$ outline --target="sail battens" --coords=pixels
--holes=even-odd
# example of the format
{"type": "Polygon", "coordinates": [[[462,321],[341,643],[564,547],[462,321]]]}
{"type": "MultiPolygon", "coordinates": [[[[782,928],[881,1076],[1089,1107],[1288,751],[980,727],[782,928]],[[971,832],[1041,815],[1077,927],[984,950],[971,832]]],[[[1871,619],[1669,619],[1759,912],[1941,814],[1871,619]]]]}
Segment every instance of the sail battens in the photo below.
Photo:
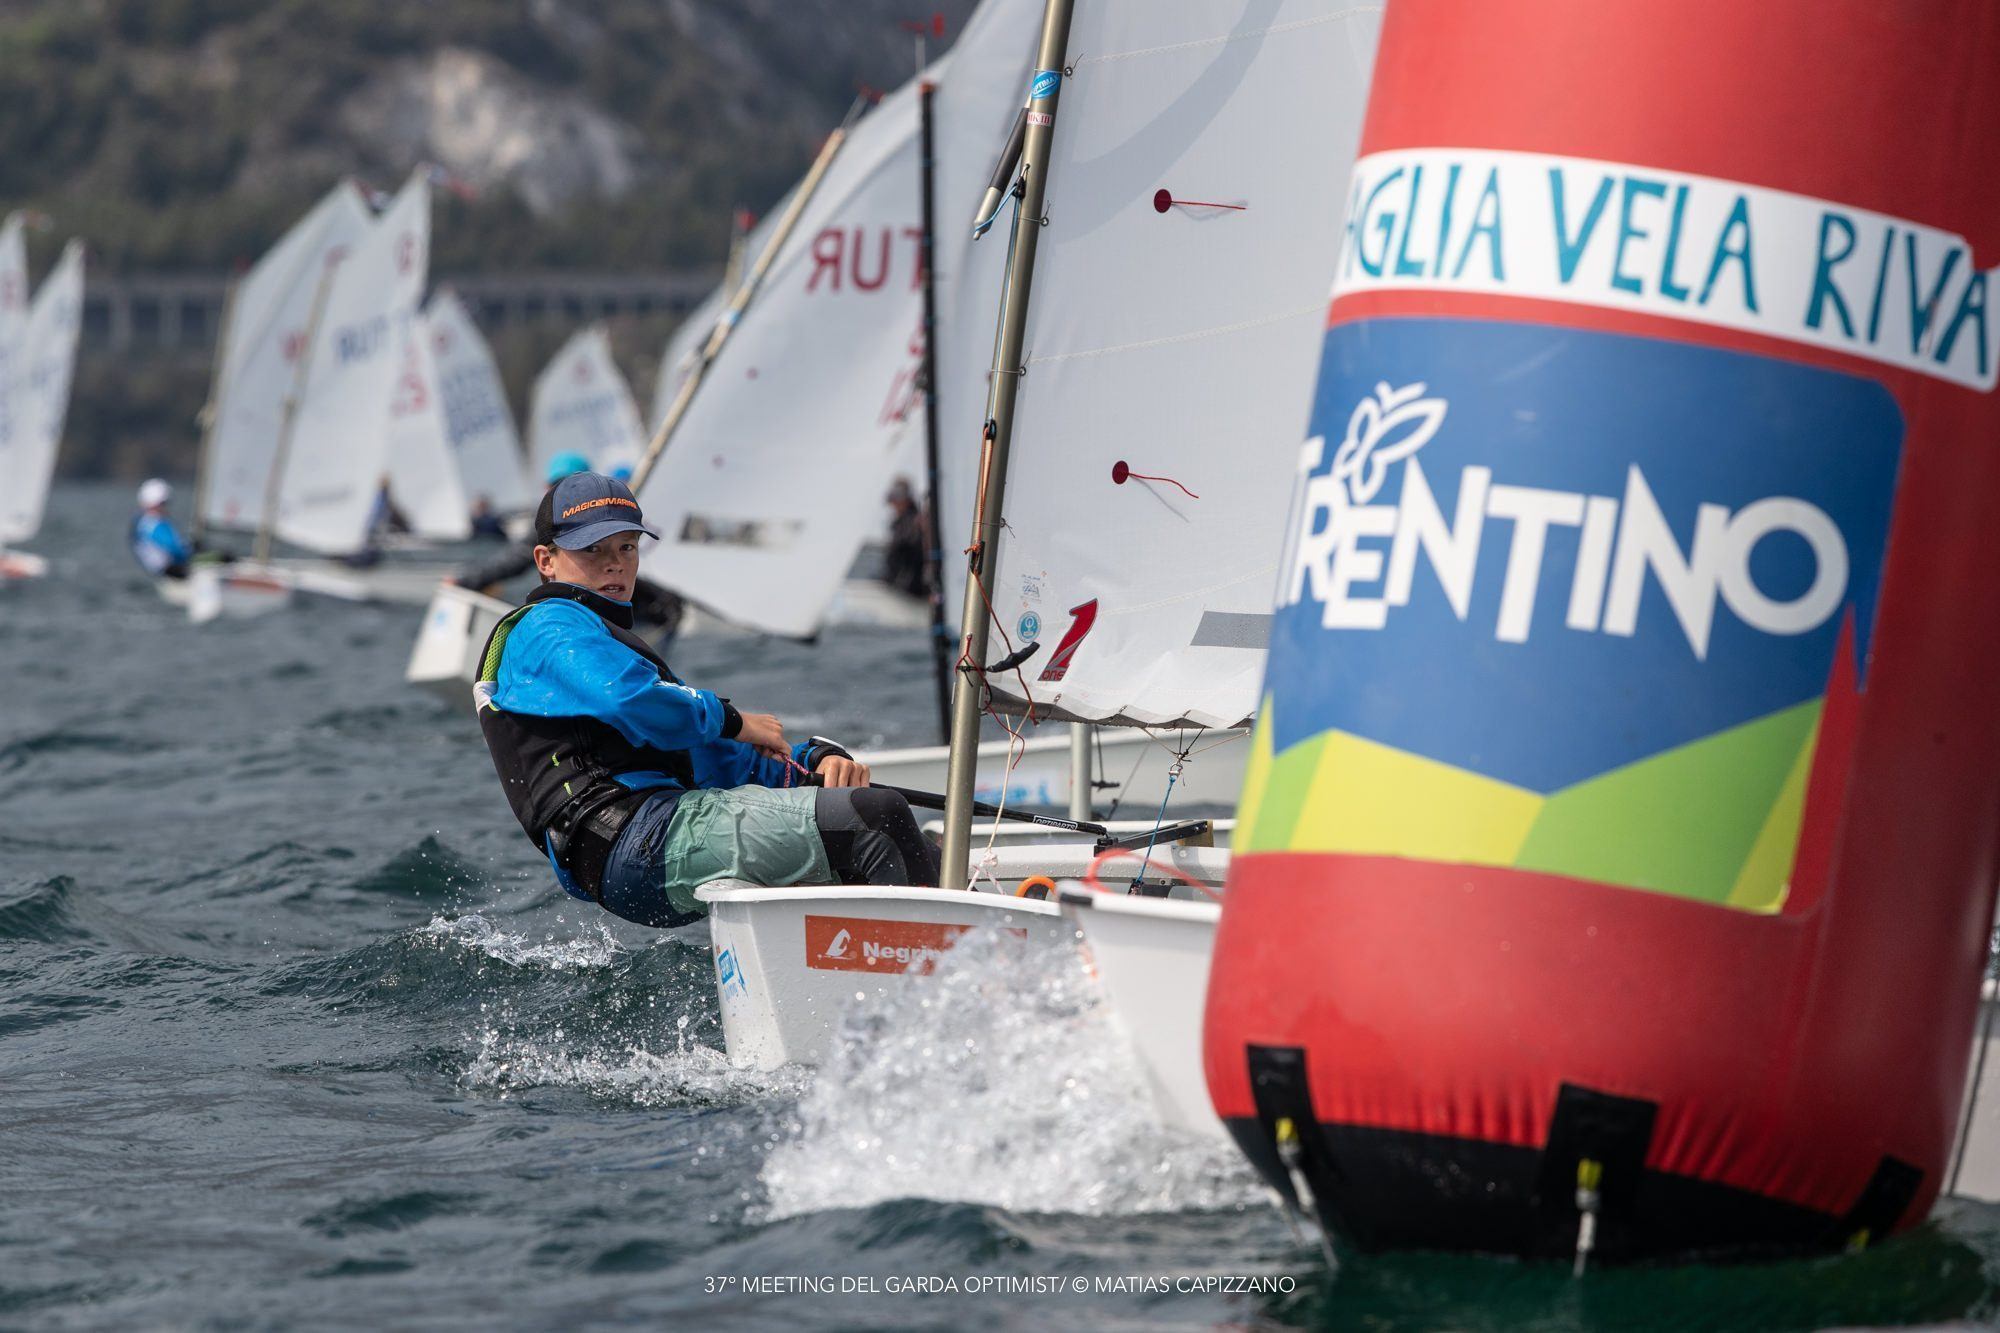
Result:
{"type": "Polygon", "coordinates": [[[1232,323],[1116,345],[1079,349],[1042,355],[1031,355],[1026,359],[1029,367],[1079,359],[1142,352],[1173,345],[1220,338],[1302,320],[1312,321],[1315,325],[1324,315],[1325,301],[1321,298],[1307,305],[1273,314],[1236,321],[1232,323]]]}
{"type": "Polygon", "coordinates": [[[1248,40],[1256,40],[1365,16],[1380,16],[1385,8],[1380,3],[1350,7],[1336,12],[1248,31],[1106,54],[1087,55],[1072,61],[1068,70],[1071,75],[1087,67],[1127,60],[1153,57],[1248,40]]]}
{"type": "Polygon", "coordinates": [[[1262,650],[1268,647],[1272,618],[1270,613],[1256,613],[1205,611],[1190,642],[1191,647],[1205,647],[1262,650]]]}

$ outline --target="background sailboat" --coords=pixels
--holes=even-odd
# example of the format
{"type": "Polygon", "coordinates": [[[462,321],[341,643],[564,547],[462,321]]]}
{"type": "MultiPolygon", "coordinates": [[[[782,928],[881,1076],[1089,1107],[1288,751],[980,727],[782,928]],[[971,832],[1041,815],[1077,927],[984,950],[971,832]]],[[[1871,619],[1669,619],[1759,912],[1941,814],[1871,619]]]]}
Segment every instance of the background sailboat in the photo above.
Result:
{"type": "Polygon", "coordinates": [[[582,455],[596,471],[608,472],[617,467],[635,465],[647,442],[633,397],[613,357],[608,337],[602,326],[592,326],[569,339],[537,377],[532,391],[529,428],[531,472],[543,478],[555,456],[571,451],[582,455]]]}
{"type": "Polygon", "coordinates": [[[414,173],[362,239],[325,280],[323,300],[288,431],[282,433],[277,475],[274,532],[284,540],[313,551],[345,555],[365,546],[372,506],[386,466],[395,381],[427,278],[431,189],[425,172],[414,173]]]}
{"type": "Polygon", "coordinates": [[[433,330],[422,311],[412,314],[391,399],[387,470],[391,499],[415,536],[437,541],[458,541],[470,536],[470,504],[452,447],[435,358],[433,330]]]}
{"type": "Polygon", "coordinates": [[[497,513],[530,511],[540,496],[540,484],[527,476],[515,421],[491,350],[459,298],[446,288],[434,293],[425,310],[439,396],[443,406],[446,433],[464,492],[472,501],[484,497],[497,513]]]}
{"type": "Polygon", "coordinates": [[[373,221],[366,204],[352,181],[341,181],[238,281],[221,345],[197,497],[197,525],[253,532],[264,519],[267,494],[284,424],[285,402],[297,377],[297,361],[308,352],[315,299],[328,266],[344,259],[367,233],[373,221]]]}
{"type": "MultiPolygon", "coordinates": [[[[84,247],[72,239],[35,296],[22,329],[0,370],[10,381],[3,391],[8,419],[0,455],[0,544],[29,540],[40,528],[68,411],[81,320],[84,285],[84,247]]],[[[40,574],[43,562],[20,553],[0,553],[0,576],[40,574]]],[[[10,281],[7,270],[0,267],[0,289],[10,281]]],[[[0,237],[0,251],[8,243],[0,237]]]]}
{"type": "MultiPolygon", "coordinates": [[[[919,80],[912,79],[856,122],[688,409],[641,495],[664,538],[644,556],[647,574],[742,627],[803,638],[849,609],[840,606],[857,553],[884,526],[884,494],[895,477],[907,477],[921,494],[924,477],[922,239],[919,80]]],[[[1010,113],[1018,105],[1040,7],[1034,0],[987,0],[948,53],[920,76],[934,82],[935,192],[940,219],[933,257],[940,289],[956,281],[970,235],[967,227],[1010,113]]],[[[693,340],[682,334],[663,361],[663,390],[691,349],[693,340]]],[[[705,337],[714,315],[690,321],[694,337],[705,337]]],[[[770,242],[762,227],[748,241],[753,256],[770,242]]],[[[920,602],[904,620],[925,624],[920,602]]]]}

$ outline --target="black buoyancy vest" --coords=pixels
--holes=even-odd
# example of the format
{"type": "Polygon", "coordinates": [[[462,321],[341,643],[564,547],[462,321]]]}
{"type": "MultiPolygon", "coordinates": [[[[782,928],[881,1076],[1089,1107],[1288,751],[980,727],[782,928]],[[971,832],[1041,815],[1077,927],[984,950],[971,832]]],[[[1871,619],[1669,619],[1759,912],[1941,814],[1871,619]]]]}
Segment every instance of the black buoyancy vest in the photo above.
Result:
{"type": "Polygon", "coordinates": [[[571,584],[550,582],[534,590],[524,606],[501,620],[487,641],[475,694],[482,731],[512,810],[537,850],[546,850],[545,835],[551,823],[566,806],[620,773],[661,771],[688,789],[696,786],[691,761],[686,751],[669,751],[632,743],[612,725],[593,717],[543,717],[502,711],[490,703],[508,636],[518,619],[539,601],[560,597],[581,603],[600,616],[615,639],[651,664],[665,681],[680,684],[664,660],[631,629],[630,608],[571,584]]]}

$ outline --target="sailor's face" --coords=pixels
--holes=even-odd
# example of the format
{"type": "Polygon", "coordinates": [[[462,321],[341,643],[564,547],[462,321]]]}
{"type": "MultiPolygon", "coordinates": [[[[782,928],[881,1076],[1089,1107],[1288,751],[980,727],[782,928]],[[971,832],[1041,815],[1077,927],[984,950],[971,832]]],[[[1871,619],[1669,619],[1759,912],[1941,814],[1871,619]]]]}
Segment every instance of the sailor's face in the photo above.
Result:
{"type": "Polygon", "coordinates": [[[632,599],[638,561],[637,533],[617,533],[586,548],[575,550],[539,545],[533,550],[537,566],[545,578],[582,586],[612,600],[626,602],[632,599]]]}

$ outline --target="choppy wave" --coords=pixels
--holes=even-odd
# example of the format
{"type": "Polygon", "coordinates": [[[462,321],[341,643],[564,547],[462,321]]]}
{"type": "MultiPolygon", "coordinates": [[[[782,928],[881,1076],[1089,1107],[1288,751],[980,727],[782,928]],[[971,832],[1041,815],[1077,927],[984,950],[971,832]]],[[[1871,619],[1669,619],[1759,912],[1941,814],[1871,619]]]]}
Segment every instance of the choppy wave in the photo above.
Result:
{"type": "Polygon", "coordinates": [[[480,886],[485,878],[474,866],[435,835],[426,835],[418,844],[396,855],[375,870],[359,878],[353,886],[360,891],[433,901],[480,886]]]}
{"type": "Polygon", "coordinates": [[[0,896],[0,939],[58,943],[85,939],[89,934],[75,919],[72,905],[75,883],[69,876],[57,876],[26,888],[25,892],[0,896]]]}
{"type": "Polygon", "coordinates": [[[1226,1207],[1260,1202],[1268,1197],[1237,1153],[1167,1130],[1160,1124],[1140,1067],[1073,949],[1051,950],[991,930],[963,936],[935,972],[849,1010],[836,1050],[799,1106],[791,1133],[767,1158],[762,1173],[772,1218],[907,1198],[987,1203],[1021,1211],[1106,1214],[1226,1207]]]}

